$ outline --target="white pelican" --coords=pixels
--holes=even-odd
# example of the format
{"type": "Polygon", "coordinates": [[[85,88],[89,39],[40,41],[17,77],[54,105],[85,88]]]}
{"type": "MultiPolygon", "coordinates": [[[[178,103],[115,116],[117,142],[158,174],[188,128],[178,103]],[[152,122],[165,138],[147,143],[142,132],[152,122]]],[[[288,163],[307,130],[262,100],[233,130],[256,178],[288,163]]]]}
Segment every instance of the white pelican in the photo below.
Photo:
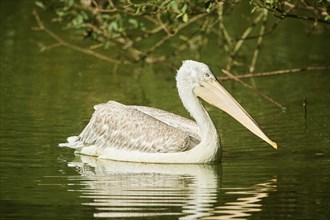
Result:
{"type": "Polygon", "coordinates": [[[201,98],[229,114],[256,135],[277,149],[277,144],[269,139],[253,119],[241,106],[221,85],[208,66],[202,63],[190,60],[185,61],[177,72],[176,79],[178,92],[184,106],[196,122],[168,112],[150,107],[136,106],[128,106],[112,101],[94,106],[95,111],[90,121],[79,136],[68,137],[68,142],[60,145],[78,149],[77,153],[99,157],[101,158],[122,161],[154,163],[207,163],[219,160],[221,159],[221,150],[218,135],[216,129],[211,120],[209,115],[203,106],[199,98],[201,98]]]}

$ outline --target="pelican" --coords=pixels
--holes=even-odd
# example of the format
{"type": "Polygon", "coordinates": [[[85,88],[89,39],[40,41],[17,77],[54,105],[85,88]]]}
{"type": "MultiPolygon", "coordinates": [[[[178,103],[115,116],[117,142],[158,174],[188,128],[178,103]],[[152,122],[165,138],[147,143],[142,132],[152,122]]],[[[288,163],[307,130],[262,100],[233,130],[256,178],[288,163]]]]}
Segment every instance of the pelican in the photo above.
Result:
{"type": "Polygon", "coordinates": [[[59,145],[74,148],[78,154],[95,156],[100,158],[121,161],[152,163],[208,163],[221,160],[221,150],[218,133],[209,115],[203,106],[200,99],[204,99],[207,102],[217,107],[230,115],[253,133],[277,149],[277,144],[269,139],[254,120],[243,108],[225,89],[220,83],[207,65],[196,61],[186,60],[179,69],[176,76],[176,82],[179,95],[183,105],[195,121],[190,120],[172,113],[150,107],[127,105],[112,101],[94,106],[95,110],[91,119],[79,136],[74,136],[67,138],[68,142],[59,145]]]}

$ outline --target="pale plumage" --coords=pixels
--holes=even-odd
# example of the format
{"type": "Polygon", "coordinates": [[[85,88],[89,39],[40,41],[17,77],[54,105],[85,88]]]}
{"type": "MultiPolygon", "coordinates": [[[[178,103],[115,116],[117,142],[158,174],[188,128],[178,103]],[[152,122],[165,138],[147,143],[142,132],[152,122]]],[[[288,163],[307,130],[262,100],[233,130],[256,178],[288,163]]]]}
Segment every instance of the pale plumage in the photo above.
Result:
{"type": "Polygon", "coordinates": [[[136,106],[127,106],[114,101],[109,101],[108,103],[95,106],[95,111],[90,121],[80,135],[78,141],[82,142],[86,145],[95,145],[99,148],[104,148],[110,146],[119,149],[152,153],[161,152],[163,153],[183,151],[196,145],[197,133],[192,133],[191,128],[197,130],[197,125],[192,121],[176,115],[152,108],[136,106]],[[183,129],[176,128],[179,127],[183,129]]]}
{"type": "Polygon", "coordinates": [[[176,77],[178,91],[184,106],[196,121],[196,122],[168,112],[150,107],[136,106],[127,106],[114,101],[94,106],[95,111],[90,121],[80,135],[67,138],[69,142],[59,146],[66,146],[76,148],[78,153],[90,155],[108,159],[117,160],[138,162],[161,163],[205,163],[214,161],[220,159],[221,153],[218,136],[217,132],[208,114],[198,98],[202,98],[211,104],[216,106],[229,114],[258,136],[276,148],[276,144],[269,139],[261,130],[252,118],[246,112],[220,84],[207,65],[194,61],[185,61],[179,70],[176,77]]]}

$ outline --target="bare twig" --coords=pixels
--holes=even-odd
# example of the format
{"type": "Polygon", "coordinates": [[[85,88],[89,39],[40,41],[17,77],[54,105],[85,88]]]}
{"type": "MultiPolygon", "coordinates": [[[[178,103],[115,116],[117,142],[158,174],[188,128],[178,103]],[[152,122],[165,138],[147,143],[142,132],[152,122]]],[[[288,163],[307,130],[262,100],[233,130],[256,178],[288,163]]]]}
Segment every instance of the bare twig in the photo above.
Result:
{"type": "Polygon", "coordinates": [[[207,15],[207,13],[203,13],[195,16],[188,20],[187,22],[180,25],[179,26],[174,32],[172,35],[168,35],[163,38],[159,41],[152,47],[146,52],[147,55],[153,52],[154,51],[166,42],[173,37],[181,30],[197,20],[207,15]]]}
{"type": "MultiPolygon", "coordinates": [[[[265,30],[262,36],[270,35],[276,28],[283,19],[279,18],[266,32],[265,30]]],[[[295,5],[291,5],[286,9],[285,13],[288,13],[296,7],[295,5]]],[[[245,37],[247,38],[244,40],[248,40],[258,38],[260,37],[260,34],[258,35],[245,37]]],[[[265,8],[263,7],[262,7],[260,8],[265,8]]],[[[285,3],[287,3],[286,1],[285,3]]]]}
{"type": "MultiPolygon", "coordinates": [[[[293,8],[304,9],[301,11],[305,11],[307,10],[315,12],[317,8],[315,7],[308,6],[307,2],[301,1],[303,4],[304,5],[303,8],[299,7],[299,5],[296,5],[291,3],[287,1],[283,1],[283,3],[282,7],[279,7],[273,8],[263,4],[257,4],[260,8],[264,8],[268,10],[273,12],[274,16],[281,18],[289,17],[307,21],[324,23],[329,25],[330,23],[329,21],[327,21],[323,18],[321,18],[316,15],[313,17],[291,13],[287,12],[289,11],[283,6],[286,6],[291,12],[293,8]]],[[[322,14],[322,12],[318,14],[322,14]]]]}
{"type": "Polygon", "coordinates": [[[242,35],[241,39],[237,42],[235,46],[228,59],[227,65],[226,68],[227,71],[230,71],[237,55],[241,47],[245,41],[245,40],[249,35],[253,29],[261,20],[263,16],[263,15],[261,12],[260,14],[252,23],[244,32],[242,35]]]}
{"type": "Polygon", "coordinates": [[[39,27],[39,29],[43,31],[56,41],[63,46],[67,47],[74,50],[78,51],[85,54],[93,56],[105,61],[113,63],[118,63],[116,64],[123,63],[130,63],[127,61],[123,61],[117,60],[112,58],[96,52],[89,49],[82,48],[78,46],[71,44],[65,41],[46,27],[40,18],[40,17],[35,9],[33,12],[33,15],[35,18],[39,27]]]}
{"type": "Polygon", "coordinates": [[[251,89],[253,91],[270,102],[283,110],[287,109],[280,103],[269,96],[256,89],[256,88],[250,85],[239,79],[239,78],[232,74],[228,71],[224,69],[222,69],[223,73],[224,73],[229,77],[238,82],[247,88],[251,89]]]}
{"type": "MultiPolygon", "coordinates": [[[[219,21],[217,20],[214,21],[214,19],[209,17],[206,17],[203,21],[197,33],[198,36],[200,36],[200,40],[196,42],[193,46],[195,47],[197,52],[196,51],[195,57],[198,61],[200,58],[202,53],[203,47],[204,46],[208,43],[208,37],[207,37],[212,29],[213,25],[219,21]]],[[[189,40],[187,41],[191,41],[191,37],[188,37],[189,40]]],[[[191,43],[190,45],[192,45],[191,43]]]]}
{"type": "Polygon", "coordinates": [[[289,17],[298,19],[308,21],[317,22],[327,24],[328,24],[329,26],[330,22],[325,20],[322,18],[312,17],[306,16],[295,14],[287,13],[282,10],[278,8],[276,8],[274,12],[274,13],[278,12],[282,18],[289,17]]]}
{"type": "Polygon", "coordinates": [[[182,36],[178,37],[182,40],[183,40],[183,44],[181,44],[178,48],[168,55],[169,57],[173,57],[176,56],[189,47],[193,47],[191,46],[196,45],[201,41],[201,37],[197,32],[194,34],[189,38],[187,38],[186,36],[182,36]]]}
{"type": "Polygon", "coordinates": [[[40,46],[40,51],[43,52],[47,50],[48,50],[58,47],[63,46],[59,43],[55,43],[51,45],[46,46],[40,43],[38,43],[39,48],[40,46]]]}
{"type": "Polygon", "coordinates": [[[264,9],[263,12],[263,19],[262,24],[260,28],[259,36],[257,41],[257,45],[253,55],[252,61],[249,70],[252,74],[253,73],[255,69],[255,67],[258,57],[260,51],[263,38],[265,30],[268,15],[268,11],[264,9]]]}
{"type": "Polygon", "coordinates": [[[221,36],[220,38],[221,34],[223,37],[224,47],[225,51],[229,52],[230,48],[231,48],[232,40],[224,24],[223,9],[223,4],[221,1],[218,6],[219,7],[218,10],[219,30],[219,34],[218,32],[219,38],[220,40],[221,36]]]}
{"type": "MultiPolygon", "coordinates": [[[[330,66],[326,66],[322,67],[312,67],[296,68],[292,69],[278,70],[266,72],[255,73],[251,73],[239,75],[234,76],[239,79],[243,79],[260,77],[273,76],[285,74],[295,73],[299,72],[308,71],[325,70],[329,70],[330,68],[330,66]]],[[[219,80],[224,81],[233,79],[234,78],[228,76],[226,77],[219,77],[219,80]]]]}
{"type": "Polygon", "coordinates": [[[173,35],[173,33],[171,33],[168,29],[166,24],[162,21],[161,16],[160,14],[157,14],[156,17],[160,27],[165,31],[167,35],[173,35]]]}

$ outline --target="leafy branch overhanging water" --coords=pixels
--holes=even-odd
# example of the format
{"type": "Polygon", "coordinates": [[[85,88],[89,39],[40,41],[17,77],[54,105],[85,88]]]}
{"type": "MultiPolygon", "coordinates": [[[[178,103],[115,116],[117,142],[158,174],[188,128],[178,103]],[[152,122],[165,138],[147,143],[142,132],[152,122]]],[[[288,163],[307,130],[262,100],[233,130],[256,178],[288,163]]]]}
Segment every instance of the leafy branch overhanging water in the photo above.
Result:
{"type": "MultiPolygon", "coordinates": [[[[68,36],[81,36],[83,43],[60,37],[60,33],[56,33],[48,28],[36,9],[33,13],[38,25],[35,29],[43,31],[55,40],[55,44],[47,45],[38,43],[42,52],[56,47],[63,46],[114,64],[147,63],[162,63],[174,69],[175,58],[185,53],[194,53],[194,59],[200,59],[205,48],[214,43],[211,39],[218,39],[217,43],[227,58],[224,72],[227,76],[225,80],[231,79],[236,81],[256,92],[257,89],[239,79],[248,78],[289,73],[300,71],[329,69],[329,67],[304,67],[271,71],[270,74],[255,73],[260,52],[263,46],[264,39],[272,34],[284,19],[297,19],[310,24],[310,31],[324,32],[329,26],[330,22],[329,9],[330,3],[326,0],[317,1],[301,0],[286,1],[276,0],[250,0],[250,6],[252,11],[248,20],[240,37],[233,37],[236,33],[231,33],[225,17],[243,2],[238,0],[206,1],[199,0],[195,1],[175,0],[133,2],[129,0],[116,1],[108,0],[63,0],[54,2],[36,1],[36,5],[47,11],[51,10],[54,14],[52,21],[64,24],[65,28],[75,30],[70,32],[68,36]],[[249,54],[241,49],[249,44],[255,49],[249,54]],[[237,76],[236,72],[241,72],[242,68],[248,74],[237,76]],[[251,59],[250,64],[245,64],[247,59],[251,59]],[[251,56],[251,58],[241,59],[245,56],[251,56]]],[[[283,105],[260,92],[257,93],[279,107],[283,109],[283,105]]]]}

